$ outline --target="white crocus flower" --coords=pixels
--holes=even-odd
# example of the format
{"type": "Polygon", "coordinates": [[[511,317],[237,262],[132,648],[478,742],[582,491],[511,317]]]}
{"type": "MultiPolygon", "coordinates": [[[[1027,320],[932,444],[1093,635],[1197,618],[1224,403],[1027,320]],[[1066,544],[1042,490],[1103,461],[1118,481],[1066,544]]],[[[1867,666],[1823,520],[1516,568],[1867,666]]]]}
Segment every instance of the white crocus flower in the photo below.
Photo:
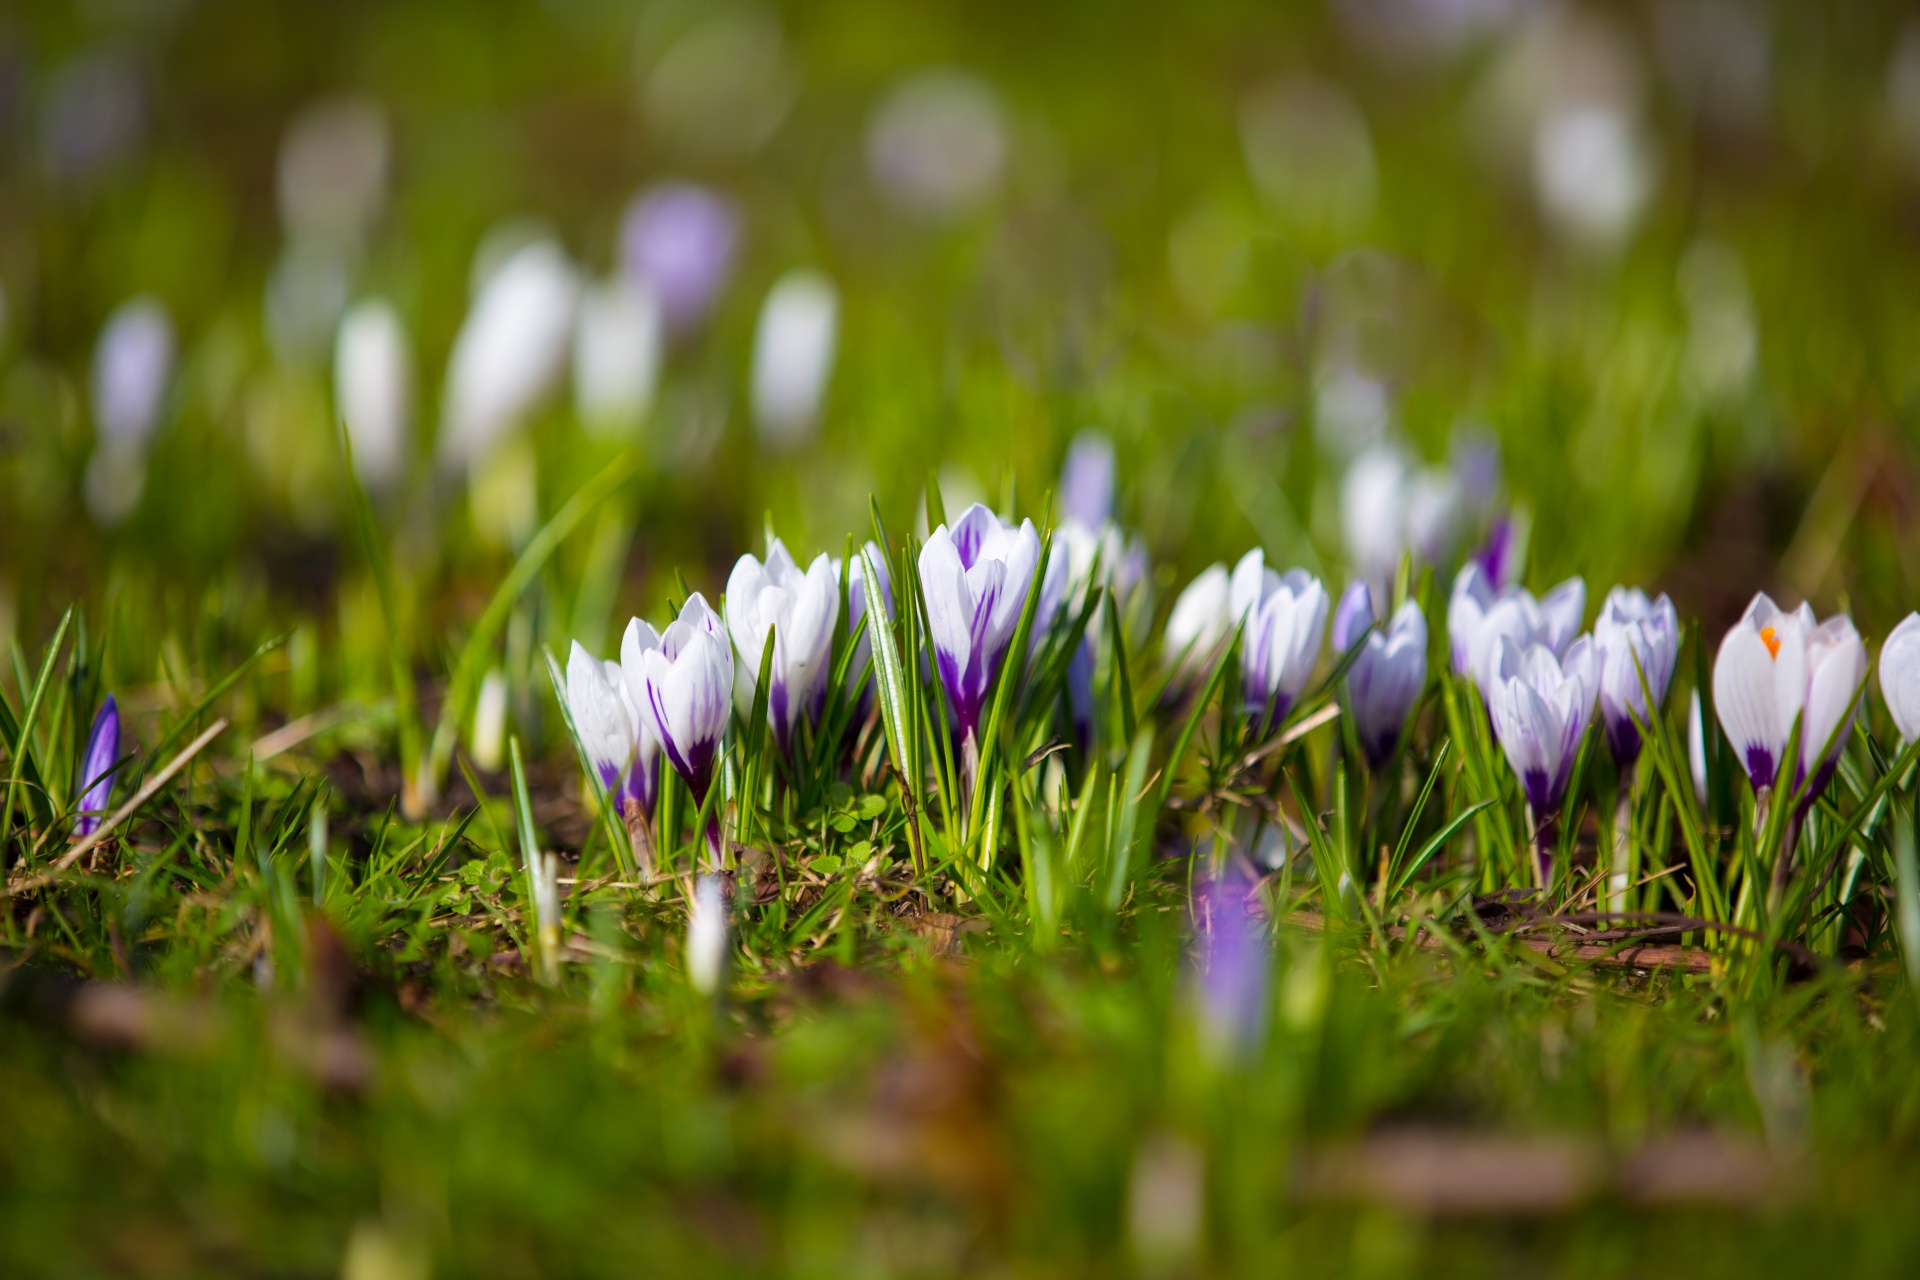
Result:
{"type": "Polygon", "coordinates": [[[1409,714],[1426,685],[1428,628],[1420,605],[1411,599],[1400,605],[1383,631],[1372,629],[1375,621],[1370,588],[1364,580],[1356,580],[1344,593],[1334,619],[1332,638],[1336,653],[1344,655],[1355,643],[1363,647],[1348,669],[1345,683],[1357,738],[1372,767],[1378,769],[1393,752],[1409,714]]]}
{"type": "Polygon", "coordinates": [[[1696,798],[1703,811],[1708,801],[1708,770],[1703,710],[1699,691],[1695,689],[1690,695],[1688,744],[1689,748],[1689,763],[1696,798]]]}
{"type": "Polygon", "coordinates": [[[745,672],[744,697],[751,700],[769,630],[775,635],[768,694],[768,717],[783,751],[799,718],[817,716],[825,693],[833,635],[839,608],[839,577],[829,557],[819,554],[803,574],[779,539],[772,540],[764,563],[750,555],[740,556],[728,580],[725,601],[727,627],[745,672]]]}
{"type": "Polygon", "coordinates": [[[464,469],[485,458],[502,437],[532,412],[553,388],[565,366],[579,290],[576,271],[557,242],[542,239],[518,248],[487,278],[457,336],[449,361],[438,450],[443,463],[464,469]]]}
{"type": "Polygon", "coordinates": [[[1311,677],[1324,641],[1329,601],[1323,585],[1304,570],[1296,569],[1282,575],[1266,567],[1262,550],[1249,551],[1234,568],[1230,586],[1231,608],[1243,627],[1242,684],[1248,713],[1254,718],[1256,733],[1262,735],[1286,717],[1311,677]]]}
{"type": "Polygon", "coordinates": [[[1920,613],[1910,613],[1894,630],[1884,643],[1880,655],[1879,670],[1882,693],[1889,712],[1904,741],[1913,742],[1920,739],[1920,613]]]}
{"type": "Polygon", "coordinates": [[[96,451],[87,467],[84,490],[90,512],[101,526],[117,526],[133,513],[144,490],[147,452],[160,421],[175,357],[175,337],[166,309],[155,299],[143,296],[122,304],[109,318],[98,339],[92,369],[92,398],[97,437],[96,451]]]}
{"type": "MultiPolygon", "coordinates": [[[[686,781],[696,806],[703,802],[711,784],[718,747],[726,729],[732,702],[733,660],[724,625],[699,593],[694,593],[684,605],[679,618],[662,633],[657,647],[637,646],[636,662],[639,678],[637,710],[677,773],[686,781]]],[[[622,661],[631,687],[634,670],[622,661]]],[[[717,833],[710,833],[710,843],[717,843],[717,833]]]]}
{"type": "Polygon", "coordinates": [[[369,490],[388,490],[405,476],[412,410],[413,382],[406,329],[396,309],[385,299],[371,298],[355,304],[343,316],[336,336],[334,378],[336,409],[349,436],[355,472],[369,490]]]}
{"type": "Polygon", "coordinates": [[[1522,651],[1511,638],[1501,637],[1489,695],[1491,715],[1504,753],[1519,779],[1537,821],[1545,821],[1557,812],[1570,779],[1572,767],[1597,702],[1598,663],[1591,639],[1581,636],[1569,646],[1564,659],[1558,659],[1547,645],[1536,643],[1522,651]]]}
{"type": "Polygon", "coordinates": [[[1723,640],[1714,665],[1713,694],[1719,720],[1756,791],[1772,787],[1779,778],[1796,717],[1800,722],[1801,748],[1791,786],[1812,774],[1806,802],[1822,791],[1847,736],[1868,665],[1864,646],[1849,620],[1840,614],[1820,624],[1807,604],[1788,614],[1761,592],[1723,640]]]}
{"type": "Polygon", "coordinates": [[[782,277],[770,291],[761,310],[756,331],[752,370],[752,400],[755,422],[764,441],[790,446],[808,437],[817,424],[833,367],[837,342],[839,302],[831,281],[816,271],[796,271],[782,277]]]}
{"type": "Polygon", "coordinates": [[[1593,629],[1600,667],[1599,703],[1607,736],[1616,763],[1624,769],[1636,762],[1643,744],[1635,721],[1648,722],[1665,697],[1678,657],[1680,634],[1676,611],[1666,594],[1652,601],[1639,589],[1616,587],[1609,593],[1593,629]],[[1655,704],[1650,711],[1645,692],[1651,691],[1655,704]]]}
{"type": "MultiPolygon", "coordinates": [[[[1013,638],[1040,559],[1040,539],[1030,519],[1014,528],[981,504],[973,504],[950,526],[942,524],[933,531],[920,552],[920,570],[939,677],[954,717],[953,734],[962,741],[977,740],[987,696],[1013,638]]],[[[1035,635],[1049,618],[1035,617],[1035,635]]]]}
{"type": "Polygon", "coordinates": [[[1203,671],[1236,622],[1231,605],[1231,581],[1226,565],[1216,563],[1201,572],[1176,598],[1163,632],[1163,646],[1168,661],[1176,666],[1176,682],[1189,683],[1203,671]]]}

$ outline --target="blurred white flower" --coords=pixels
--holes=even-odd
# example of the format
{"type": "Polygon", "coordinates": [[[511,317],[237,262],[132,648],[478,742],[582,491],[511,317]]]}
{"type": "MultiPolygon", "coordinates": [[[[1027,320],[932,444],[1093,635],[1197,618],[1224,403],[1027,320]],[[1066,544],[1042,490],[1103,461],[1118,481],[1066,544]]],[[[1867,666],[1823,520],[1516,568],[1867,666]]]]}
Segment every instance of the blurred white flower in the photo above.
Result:
{"type": "Polygon", "coordinates": [[[973,75],[955,69],[920,72],[895,88],[878,107],[867,130],[866,149],[869,171],[877,187],[900,206],[922,215],[939,216],[965,211],[991,197],[999,186],[1006,160],[1007,145],[1001,107],[992,87],[973,75]]]}
{"type": "Polygon", "coordinates": [[[1920,740],[1920,613],[1910,613],[1887,637],[1880,654],[1879,670],[1882,693],[1890,715],[1905,742],[1920,740]]]}
{"type": "Polygon", "coordinates": [[[1350,365],[1339,363],[1321,370],[1315,380],[1314,436],[1320,447],[1336,457],[1352,457],[1383,438],[1392,420],[1392,406],[1385,384],[1358,371],[1350,365]]]}
{"type": "Polygon", "coordinates": [[[1459,486],[1451,472],[1443,468],[1414,469],[1397,447],[1380,443],[1366,450],[1350,465],[1341,485],[1341,522],[1350,560],[1357,573],[1384,597],[1404,553],[1410,550],[1425,563],[1437,565],[1451,555],[1458,530],[1460,507],[1459,486]]]}
{"type": "Polygon", "coordinates": [[[467,468],[484,458],[504,435],[531,413],[553,388],[565,364],[579,289],[576,272],[558,243],[541,238],[515,249],[483,284],[454,343],[449,362],[438,451],[443,464],[467,468]]]}
{"type": "Polygon", "coordinates": [[[1086,428],[1075,435],[1062,467],[1059,507],[1063,521],[1076,523],[1090,530],[1099,528],[1112,518],[1115,482],[1115,452],[1111,438],[1095,428],[1086,428]]]}
{"type": "Polygon", "coordinates": [[[264,304],[266,329],[275,352],[284,362],[302,364],[323,357],[348,300],[350,285],[348,263],[342,252],[318,242],[295,240],[284,249],[271,270],[266,283],[264,304]]]}
{"type": "Polygon", "coordinates": [[[581,301],[575,337],[573,374],[575,405],[583,427],[591,436],[614,437],[634,434],[652,407],[661,360],[664,330],[660,304],[652,289],[623,277],[614,277],[587,291],[581,301]]]}
{"type": "Polygon", "coordinates": [[[297,240],[315,240],[343,248],[357,248],[384,206],[389,165],[389,145],[385,118],[378,104],[366,98],[350,97],[324,101],[308,107],[293,119],[284,135],[279,156],[277,186],[281,217],[289,236],[297,240]]]}
{"type": "Polygon", "coordinates": [[[752,398],[755,421],[762,439],[777,445],[793,445],[810,435],[817,424],[834,363],[838,324],[838,297],[830,280],[816,271],[792,271],[778,280],[768,294],[758,320],[753,354],[752,398]]]}
{"type": "Polygon", "coordinates": [[[1230,575],[1225,564],[1216,563],[1201,572],[1176,598],[1163,633],[1163,646],[1166,659],[1176,665],[1175,683],[1183,686],[1192,682],[1213,660],[1215,651],[1237,622],[1232,608],[1230,575]]]}
{"type": "Polygon", "coordinates": [[[493,667],[484,676],[477,696],[469,745],[475,765],[484,772],[497,772],[505,763],[505,749],[509,710],[510,689],[505,671],[493,667]]]}
{"type": "Polygon", "coordinates": [[[372,297],[355,304],[341,320],[335,344],[334,391],[336,412],[344,423],[351,444],[355,471],[368,490],[387,490],[403,478],[407,467],[411,428],[413,386],[409,343],[404,323],[390,301],[372,297]]]}
{"type": "Polygon", "coordinates": [[[709,872],[699,876],[689,910],[685,957],[688,978],[695,991],[703,996],[712,997],[719,991],[725,974],[728,946],[727,908],[719,875],[709,872]]]}
{"type": "Polygon", "coordinates": [[[1549,219],[1574,239],[1604,248],[1619,242],[1631,231],[1652,195],[1655,169],[1653,160],[1634,123],[1620,110],[1601,105],[1577,104],[1552,108],[1537,121],[1534,140],[1534,173],[1537,198],[1549,219]]]}
{"type": "Polygon", "coordinates": [[[101,332],[95,350],[92,371],[92,395],[96,428],[102,441],[114,441],[144,451],[155,432],[173,368],[175,345],[173,327],[163,304],[149,295],[127,301],[112,313],[101,332]]]}
{"type": "Polygon", "coordinates": [[[1338,0],[1334,7],[1344,27],[1373,52],[1393,61],[1435,61],[1456,56],[1509,21],[1516,8],[1515,0],[1338,0]]]}
{"type": "Polygon", "coordinates": [[[745,675],[735,681],[735,699],[751,705],[769,631],[774,635],[774,650],[769,679],[767,715],[781,750],[787,749],[796,722],[817,717],[825,697],[834,632],[839,612],[839,575],[831,559],[823,552],[803,573],[779,539],[773,539],[764,563],[750,554],[740,556],[728,580],[724,602],[727,628],[745,675]]]}
{"type": "Polygon", "coordinates": [[[1717,241],[1701,241],[1688,248],[1679,265],[1677,284],[1687,314],[1688,330],[1685,365],[1690,381],[1709,397],[1723,398],[1737,395],[1750,385],[1758,363],[1759,336],[1746,273],[1737,251],[1717,241]]]}
{"type": "Polygon", "coordinates": [[[1248,169],[1266,205],[1292,225],[1310,229],[1341,230],[1362,222],[1373,213],[1376,184],[1375,160],[1367,123],[1358,108],[1338,86],[1310,79],[1298,78],[1269,85],[1250,94],[1242,103],[1239,116],[1241,146],[1248,169]]]}

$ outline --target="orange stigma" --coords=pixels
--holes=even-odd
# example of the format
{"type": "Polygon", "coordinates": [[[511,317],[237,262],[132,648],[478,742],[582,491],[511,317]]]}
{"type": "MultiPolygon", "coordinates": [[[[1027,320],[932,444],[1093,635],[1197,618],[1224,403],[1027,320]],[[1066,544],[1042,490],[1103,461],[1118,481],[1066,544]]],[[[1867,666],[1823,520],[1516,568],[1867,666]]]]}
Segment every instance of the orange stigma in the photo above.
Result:
{"type": "Polygon", "coordinates": [[[1774,627],[1765,627],[1760,630],[1760,637],[1768,649],[1771,657],[1777,658],[1781,643],[1774,627]]]}

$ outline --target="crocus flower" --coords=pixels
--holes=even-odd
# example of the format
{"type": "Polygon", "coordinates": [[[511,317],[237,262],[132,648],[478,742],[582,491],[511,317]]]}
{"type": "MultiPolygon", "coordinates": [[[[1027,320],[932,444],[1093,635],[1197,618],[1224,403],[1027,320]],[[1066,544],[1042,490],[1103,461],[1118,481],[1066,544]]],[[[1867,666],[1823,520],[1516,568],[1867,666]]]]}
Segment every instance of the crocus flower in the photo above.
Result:
{"type": "Polygon", "coordinates": [[[831,281],[816,271],[794,271],[782,277],[769,291],[758,320],[754,344],[751,387],[754,419],[763,440],[787,446],[807,438],[818,422],[834,364],[839,314],[838,296],[831,281]]]}
{"type": "Polygon", "coordinates": [[[664,631],[656,648],[639,647],[636,664],[639,676],[638,711],[678,775],[687,783],[696,805],[703,803],[711,783],[718,746],[725,731],[732,702],[734,664],[724,625],[699,593],[691,595],[677,620],[664,631]]]}
{"type": "Polygon", "coordinates": [[[1494,591],[1502,592],[1511,588],[1517,566],[1513,552],[1515,538],[1512,520],[1503,514],[1494,520],[1484,542],[1474,553],[1472,559],[1494,591]]]}
{"type": "Polygon", "coordinates": [[[335,405],[351,443],[354,468],[363,485],[372,490],[387,490],[405,475],[412,406],[412,378],[406,330],[395,308],[384,299],[372,298],[353,305],[341,319],[335,343],[335,405]]]}
{"type": "Polygon", "coordinates": [[[1801,748],[1792,784],[1813,775],[1804,800],[1810,803],[1825,786],[1850,731],[1852,714],[1868,667],[1864,646],[1849,620],[1840,614],[1820,624],[1806,603],[1789,615],[1763,593],[1757,595],[1720,645],[1713,674],[1713,699],[1723,728],[1757,792],[1776,785],[1796,718],[1800,721],[1801,748]]]}
{"type": "Polygon", "coordinates": [[[639,712],[637,695],[644,667],[639,656],[648,648],[658,648],[658,636],[648,624],[634,618],[626,631],[621,662],[597,660],[577,642],[572,645],[567,672],[567,704],[587,762],[618,812],[626,816],[632,808],[642,817],[651,818],[658,790],[658,740],[639,712]]]}
{"type": "MultiPolygon", "coordinates": [[[[867,627],[883,626],[892,614],[894,605],[888,559],[878,544],[870,540],[863,546],[864,555],[856,554],[848,567],[848,622],[849,634],[860,627],[861,620],[866,617],[869,601],[864,563],[869,556],[876,567],[878,592],[883,607],[867,627]]],[[[872,639],[868,631],[862,630],[854,646],[848,668],[850,678],[860,681],[871,660],[872,639]]],[[[872,700],[873,682],[867,681],[860,686],[860,714],[864,716],[872,700]]]]}
{"type": "Polygon", "coordinates": [[[685,956],[686,969],[690,983],[699,995],[711,997],[719,990],[724,974],[728,948],[727,908],[719,875],[709,872],[699,876],[689,909],[685,956]]]}
{"type": "Polygon", "coordinates": [[[1348,552],[1356,571],[1381,591],[1397,570],[1402,555],[1410,550],[1426,563],[1437,563],[1449,556],[1459,521],[1460,502],[1458,485],[1449,472],[1441,469],[1415,469],[1396,446],[1378,443],[1364,451],[1348,469],[1341,488],[1342,525],[1348,552]]]}
{"type": "Polygon", "coordinates": [[[97,713],[90,730],[79,776],[85,788],[78,804],[74,835],[84,839],[98,829],[110,801],[114,772],[119,762],[120,750],[120,721],[114,696],[108,695],[97,713]]]}
{"type": "Polygon", "coordinates": [[[573,353],[573,386],[575,403],[583,427],[592,435],[603,437],[630,435],[640,426],[652,404],[661,357],[663,326],[660,304],[651,289],[618,276],[588,290],[581,299],[573,353]]]}
{"type": "Polygon", "coordinates": [[[1428,632],[1424,616],[1417,602],[1410,599],[1400,606],[1384,631],[1371,630],[1374,619],[1371,591],[1365,580],[1356,580],[1344,593],[1336,613],[1332,637],[1336,651],[1345,654],[1355,643],[1363,647],[1347,671],[1346,687],[1357,738],[1371,766],[1377,770],[1393,752],[1410,711],[1425,687],[1428,632]]]}
{"type": "Polygon", "coordinates": [[[1490,711],[1503,750],[1520,781],[1537,822],[1546,823],[1559,810],[1582,739],[1593,715],[1597,694],[1598,664],[1591,640],[1584,635],[1575,640],[1562,660],[1545,644],[1534,643],[1523,651],[1511,638],[1502,636],[1489,694],[1490,711]]]}
{"type": "Polygon", "coordinates": [[[1163,645],[1167,659],[1176,666],[1176,682],[1190,683],[1210,661],[1214,652],[1233,628],[1236,620],[1231,605],[1231,578],[1225,565],[1216,563],[1201,572],[1176,598],[1163,633],[1163,645]]]}
{"type": "Polygon", "coordinates": [[[1329,601],[1323,585],[1304,570],[1296,569],[1282,575],[1266,567],[1263,552],[1257,548],[1247,553],[1234,568],[1230,586],[1231,609],[1243,625],[1242,682],[1248,714],[1252,717],[1256,734],[1262,734],[1285,718],[1307,684],[1323,644],[1329,601]]]}
{"type": "Polygon", "coordinates": [[[1585,607],[1585,583],[1577,576],[1559,584],[1541,601],[1521,587],[1497,592],[1479,562],[1469,561],[1456,576],[1449,604],[1448,619],[1450,646],[1455,672],[1472,677],[1486,692],[1492,666],[1498,658],[1500,638],[1510,639],[1521,651],[1536,643],[1545,645],[1558,657],[1563,657],[1580,627],[1585,607]]]}
{"type": "MultiPolygon", "coordinates": [[[[1122,623],[1134,611],[1127,606],[1144,581],[1146,570],[1145,546],[1137,536],[1130,538],[1109,520],[1094,528],[1070,518],[1057,529],[1055,564],[1064,563],[1067,584],[1065,594],[1068,607],[1076,617],[1092,591],[1111,592],[1120,605],[1122,623]]],[[[1086,629],[1078,641],[1066,673],[1070,707],[1080,737],[1085,742],[1091,729],[1093,702],[1092,684],[1097,646],[1105,643],[1107,605],[1103,596],[1089,616],[1086,629]]]]}
{"type": "Polygon", "coordinates": [[[768,718],[783,751],[799,718],[818,716],[826,690],[833,635],[839,609],[839,576],[828,556],[819,554],[803,574],[779,539],[772,540],[764,563],[750,555],[740,556],[729,578],[725,598],[727,626],[747,676],[736,694],[751,703],[769,629],[774,633],[774,650],[768,689],[768,718]]]}
{"type": "Polygon", "coordinates": [[[1879,665],[1881,688],[1889,712],[1904,741],[1920,740],[1920,613],[1910,613],[1887,638],[1882,647],[1879,665]]]}
{"type": "Polygon", "coordinates": [[[1600,672],[1599,703],[1608,740],[1617,764],[1624,770],[1638,759],[1642,744],[1636,718],[1645,723],[1663,701],[1677,661],[1680,639],[1676,610],[1664,593],[1652,602],[1640,589],[1616,587],[1610,592],[1595,623],[1594,634],[1600,672]],[[1650,711],[1644,691],[1651,691],[1655,705],[1650,711]]]}
{"type": "Polygon", "coordinates": [[[1703,810],[1708,800],[1708,771],[1703,711],[1699,692],[1696,688],[1690,695],[1688,744],[1690,770],[1696,798],[1703,810]]]}
{"type": "Polygon", "coordinates": [[[620,689],[632,718],[636,742],[635,756],[621,799],[623,813],[629,801],[637,806],[642,817],[650,818],[655,811],[659,787],[660,740],[641,708],[645,693],[645,653],[660,649],[661,635],[648,623],[636,617],[631,619],[623,635],[619,665],[621,676],[620,689]]]}
{"type": "Polygon", "coordinates": [[[1100,431],[1090,428],[1077,433],[1070,445],[1062,469],[1060,492],[1060,509],[1064,523],[1074,523],[1090,530],[1101,528],[1112,518],[1115,482],[1115,454],[1111,439],[1100,431]]]}
{"type": "Polygon", "coordinates": [[[1217,879],[1206,879],[1195,891],[1196,942],[1194,978],[1201,1037],[1206,1053],[1227,1060],[1254,1052],[1265,1029],[1271,948],[1261,924],[1249,915],[1246,899],[1250,888],[1243,875],[1230,870],[1217,879]]]}
{"type": "Polygon", "coordinates": [[[967,211],[993,195],[1006,166],[1008,145],[1002,107],[991,85],[969,74],[948,69],[918,72],[893,89],[879,106],[869,124],[866,139],[867,168],[877,187],[900,207],[924,217],[939,218],[967,211]]]}
{"type": "Polygon", "coordinates": [[[939,676],[954,718],[952,729],[957,739],[976,740],[987,696],[1015,632],[1040,559],[1040,539],[1029,519],[1016,528],[976,502],[951,526],[937,526],[921,549],[919,564],[939,676]]]}
{"type": "Polygon", "coordinates": [[[660,185],[635,198],[624,215],[621,238],[623,265],[631,280],[648,287],[658,296],[669,331],[679,335],[697,326],[710,311],[730,272],[739,232],[739,215],[732,202],[701,186],[681,182],[660,185]]]}
{"type": "Polygon", "coordinates": [[[448,365],[439,453],[445,463],[465,468],[483,459],[503,436],[525,418],[552,389],[565,365],[579,292],[578,278],[564,251],[555,241],[542,239],[524,245],[503,261],[483,285],[454,342],[448,365]]]}

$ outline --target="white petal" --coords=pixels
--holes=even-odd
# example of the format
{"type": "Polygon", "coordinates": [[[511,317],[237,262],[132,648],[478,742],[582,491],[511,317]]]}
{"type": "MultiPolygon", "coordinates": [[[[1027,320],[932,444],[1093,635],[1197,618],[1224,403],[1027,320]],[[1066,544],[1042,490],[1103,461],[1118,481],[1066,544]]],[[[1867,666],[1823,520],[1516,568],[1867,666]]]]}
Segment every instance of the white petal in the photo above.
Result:
{"type": "Polygon", "coordinates": [[[1920,739],[1920,611],[1908,615],[1887,638],[1881,650],[1879,669],[1882,693],[1889,712],[1903,739],[1909,743],[1920,739]]]}

